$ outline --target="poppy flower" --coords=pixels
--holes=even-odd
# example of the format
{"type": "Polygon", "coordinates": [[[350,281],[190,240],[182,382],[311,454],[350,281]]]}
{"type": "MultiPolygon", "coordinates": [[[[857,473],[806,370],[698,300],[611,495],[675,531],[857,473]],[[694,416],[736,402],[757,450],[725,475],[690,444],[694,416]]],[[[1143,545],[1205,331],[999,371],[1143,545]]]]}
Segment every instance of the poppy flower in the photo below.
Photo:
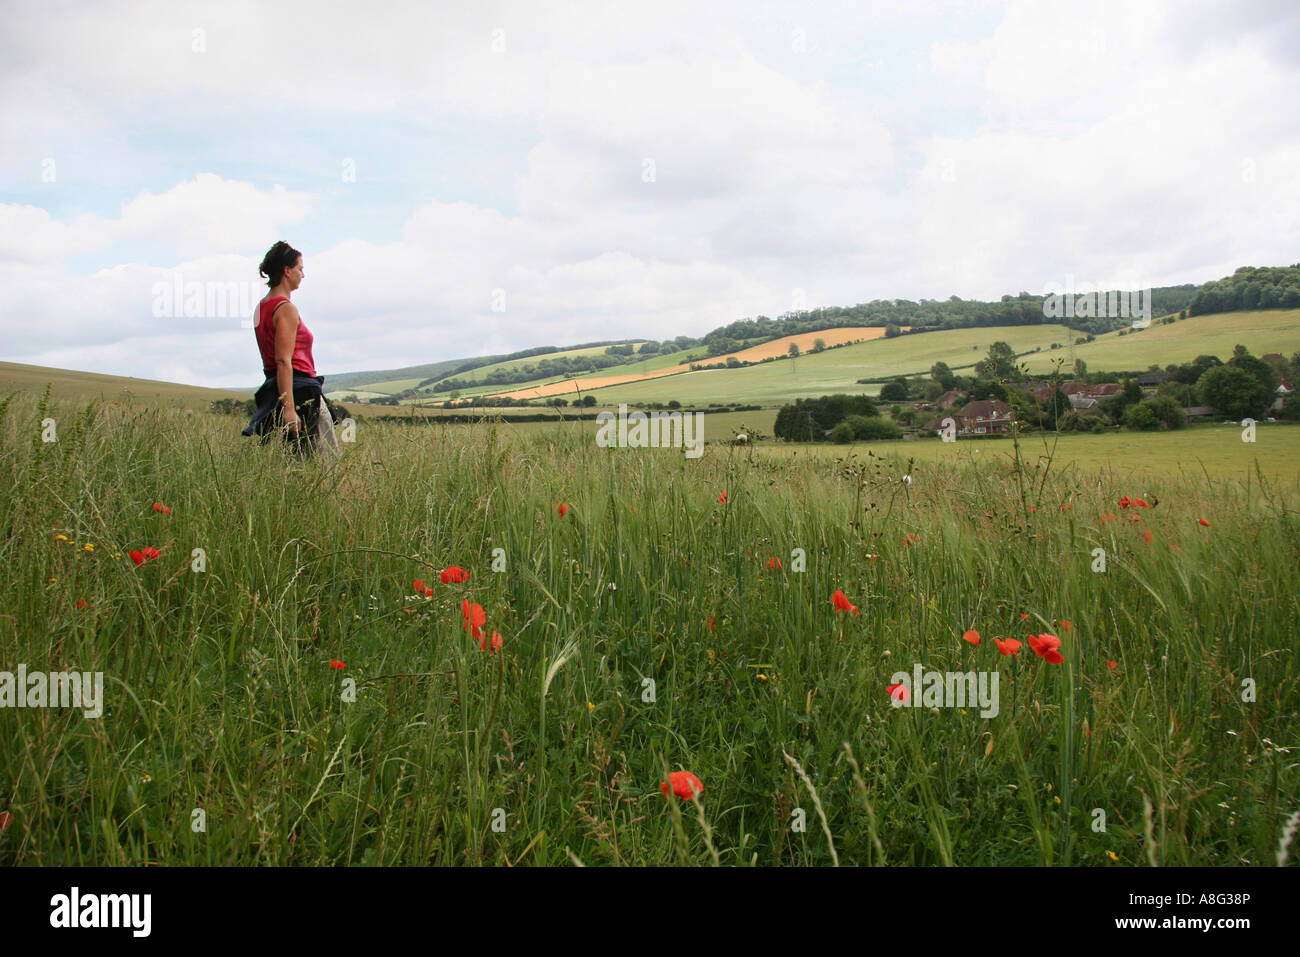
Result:
{"type": "Polygon", "coordinates": [[[697,794],[702,793],[703,789],[702,784],[696,775],[687,771],[677,771],[669,774],[669,780],[661,783],[661,791],[667,800],[670,786],[673,792],[679,799],[690,800],[697,794]]]}
{"type": "Polygon", "coordinates": [[[1013,655],[1018,657],[1018,652],[1023,645],[1019,640],[1012,638],[1003,639],[995,638],[995,644],[1000,652],[1004,656],[1013,655]]]}
{"type": "Polygon", "coordinates": [[[161,552],[155,548],[147,546],[141,550],[131,550],[128,554],[138,567],[143,565],[146,561],[160,557],[161,552]]]}
{"type": "Polygon", "coordinates": [[[431,586],[426,586],[424,590],[425,597],[432,597],[433,593],[433,590],[431,586]]]}
{"type": "Polygon", "coordinates": [[[1060,507],[1061,511],[1063,512],[1067,510],[1074,507],[1073,503],[1062,503],[1060,507]]]}
{"type": "Polygon", "coordinates": [[[1140,498],[1133,499],[1133,506],[1139,506],[1143,508],[1148,508],[1150,507],[1144,499],[1140,498]]]}
{"type": "Polygon", "coordinates": [[[1176,544],[1172,544],[1172,542],[1170,546],[1172,551],[1181,551],[1182,549],[1176,544]]]}
{"type": "Polygon", "coordinates": [[[463,620],[463,627],[476,639],[481,638],[483,634],[482,627],[486,622],[486,615],[481,605],[475,603],[471,604],[466,598],[462,603],[463,620]]]}
{"type": "Polygon", "coordinates": [[[75,603],[75,607],[79,609],[84,609],[89,607],[89,603],[84,599],[78,599],[75,603]]]}
{"type": "Polygon", "coordinates": [[[1072,632],[1072,622],[1068,620],[1060,620],[1059,624],[1062,630],[1066,633],[1072,632]]]}
{"type": "MultiPolygon", "coordinates": [[[[491,651],[488,653],[494,653],[502,647],[503,641],[502,637],[499,633],[494,631],[491,637],[491,651]]],[[[481,650],[488,650],[486,635],[479,635],[479,642],[481,650]]]]}
{"type": "Polygon", "coordinates": [[[347,666],[343,661],[333,660],[329,662],[330,667],[336,670],[341,670],[347,667],[347,666]]]}
{"type": "Polygon", "coordinates": [[[170,507],[165,506],[160,502],[155,502],[153,505],[153,512],[161,512],[167,515],[171,515],[171,511],[170,507]]]}
{"type": "Polygon", "coordinates": [[[770,557],[767,563],[767,567],[771,570],[782,570],[783,568],[782,562],[777,557],[770,557]]]}
{"type": "Polygon", "coordinates": [[[909,699],[910,693],[906,685],[901,682],[893,685],[887,686],[886,690],[890,697],[902,703],[906,703],[909,699]]]}
{"type": "Polygon", "coordinates": [[[1036,512],[1036,506],[1030,506],[1028,510],[1031,512],[1036,512]]]}
{"type": "Polygon", "coordinates": [[[854,617],[858,616],[858,607],[850,603],[842,590],[837,589],[832,596],[832,601],[836,610],[843,611],[852,610],[854,617]]]}
{"type": "Polygon", "coordinates": [[[1101,522],[1104,523],[1117,520],[1117,516],[1112,513],[1107,512],[1101,514],[1100,517],[1101,522]]]}
{"type": "Polygon", "coordinates": [[[717,500],[723,504],[728,504],[727,499],[727,491],[724,489],[717,500]]]}
{"type": "Polygon", "coordinates": [[[1055,636],[1045,633],[1037,636],[1031,634],[1028,639],[1030,645],[1035,654],[1049,662],[1055,664],[1063,663],[1065,659],[1058,650],[1061,643],[1060,639],[1055,636]]]}
{"type": "Polygon", "coordinates": [[[419,579],[413,581],[413,588],[416,593],[423,593],[426,587],[426,583],[419,579]]]}
{"type": "Polygon", "coordinates": [[[558,511],[561,518],[565,516],[570,507],[566,504],[560,503],[554,506],[558,511]]]}
{"type": "Polygon", "coordinates": [[[917,539],[913,533],[909,532],[905,537],[901,539],[903,544],[908,545],[917,544],[917,539]]]}
{"type": "Polygon", "coordinates": [[[1143,532],[1146,543],[1151,543],[1153,538],[1152,533],[1149,529],[1144,529],[1143,532]]]}
{"type": "Polygon", "coordinates": [[[1112,660],[1107,660],[1106,663],[1111,670],[1114,670],[1117,666],[1117,662],[1112,660]]]}
{"type": "Polygon", "coordinates": [[[1131,502],[1128,496],[1123,496],[1118,502],[1119,507],[1122,509],[1126,509],[1130,506],[1131,502]]]}
{"type": "Polygon", "coordinates": [[[1210,527],[1211,523],[1207,520],[1203,518],[1198,519],[1199,524],[1206,527],[1210,527]]]}
{"type": "Polygon", "coordinates": [[[452,566],[440,572],[440,579],[443,584],[454,583],[461,583],[468,579],[469,573],[465,570],[457,566],[452,566]]]}
{"type": "Polygon", "coordinates": [[[1025,621],[1023,620],[1028,620],[1030,616],[1026,613],[1021,613],[1020,616],[1020,620],[1025,621]]]}
{"type": "Polygon", "coordinates": [[[6,830],[11,825],[11,816],[8,811],[0,812],[0,831],[6,830]]]}
{"type": "Polygon", "coordinates": [[[962,636],[964,640],[974,645],[980,645],[980,636],[978,630],[967,630],[962,636]]]}
{"type": "Polygon", "coordinates": [[[706,622],[706,628],[711,631],[716,631],[716,621],[715,616],[709,616],[706,622]]]}

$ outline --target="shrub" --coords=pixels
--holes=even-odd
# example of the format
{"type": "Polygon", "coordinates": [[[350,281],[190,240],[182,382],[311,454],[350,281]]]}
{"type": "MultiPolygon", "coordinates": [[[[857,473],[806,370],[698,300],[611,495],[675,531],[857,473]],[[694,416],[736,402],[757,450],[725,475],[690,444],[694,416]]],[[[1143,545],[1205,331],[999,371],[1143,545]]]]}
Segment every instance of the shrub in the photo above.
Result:
{"type": "Polygon", "coordinates": [[[902,435],[902,431],[895,423],[878,416],[871,417],[859,415],[852,415],[839,425],[848,425],[852,432],[854,438],[868,440],[891,439],[899,439],[902,435]]]}
{"type": "Polygon", "coordinates": [[[855,434],[853,426],[847,421],[842,421],[835,426],[831,431],[830,436],[831,441],[840,444],[847,444],[853,441],[855,434]]]}

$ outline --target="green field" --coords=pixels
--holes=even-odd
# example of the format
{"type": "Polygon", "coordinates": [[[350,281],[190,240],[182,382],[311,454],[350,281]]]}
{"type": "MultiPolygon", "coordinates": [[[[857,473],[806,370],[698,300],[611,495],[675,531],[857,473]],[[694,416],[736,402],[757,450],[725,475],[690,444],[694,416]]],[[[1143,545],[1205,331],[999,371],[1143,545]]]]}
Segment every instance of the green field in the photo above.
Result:
{"type": "MultiPolygon", "coordinates": [[[[1121,336],[1118,331],[1097,337],[1094,342],[1075,346],[1074,356],[1085,361],[1090,370],[1144,370],[1154,363],[1162,369],[1168,364],[1190,362],[1200,355],[1214,355],[1225,361],[1232,357],[1235,345],[1243,344],[1256,356],[1277,352],[1288,357],[1300,350],[1300,310],[1269,310],[1252,312],[1234,312],[1201,316],[1150,327],[1121,336]]],[[[1032,373],[1048,373],[1060,351],[1023,359],[1032,373]]]]}
{"type": "Polygon", "coordinates": [[[1053,342],[1065,342],[1066,327],[1054,325],[997,327],[917,334],[866,342],[799,357],[735,369],[696,371],[654,380],[610,386],[592,392],[603,406],[676,399],[685,404],[727,403],[736,404],[771,403],[838,392],[877,394],[880,385],[858,386],[859,378],[928,373],[934,362],[944,361],[954,368],[981,360],[993,341],[1005,340],[1019,353],[1038,347],[1048,350],[1053,342]]]}
{"type": "Polygon", "coordinates": [[[13,391],[41,394],[49,383],[54,398],[72,400],[101,400],[111,404],[115,402],[141,402],[154,406],[209,411],[212,401],[224,398],[251,399],[252,391],[212,389],[137,378],[59,369],[0,361],[0,396],[13,391]]]}
{"type": "MultiPolygon", "coordinates": [[[[1204,475],[1189,462],[1151,458],[1160,435],[1124,451],[1099,437],[1089,466],[1036,468],[1033,448],[1007,462],[1007,442],[892,443],[887,458],[856,448],[797,450],[711,446],[699,460],[675,450],[598,449],[590,429],[515,430],[363,423],[339,463],[297,462],[232,432],[229,418],[142,407],[42,401],[26,393],[0,400],[0,439],[8,480],[0,670],[103,672],[102,716],[71,707],[0,708],[0,863],[144,865],[528,864],[1273,865],[1285,820],[1300,807],[1300,674],[1294,626],[1300,608],[1300,532],[1293,491],[1246,474],[1204,475]],[[887,688],[918,668],[999,679],[997,698],[984,702],[920,698],[921,707],[896,708],[887,688]],[[680,769],[703,783],[698,802],[666,802],[659,783],[680,769]],[[468,601],[485,611],[483,646],[462,625],[468,601]],[[1059,638],[1056,664],[1031,649],[1029,635],[1059,638]],[[442,584],[438,571],[453,564],[471,572],[465,584],[442,584]],[[1120,509],[1122,496],[1159,496],[1154,509],[1120,509]],[[1161,460],[1169,467],[1156,486],[1136,470],[1161,460]],[[161,554],[137,567],[127,553],[149,546],[161,554]],[[908,484],[894,453],[916,450],[908,484]],[[57,422],[55,441],[41,441],[44,419],[57,422]],[[413,593],[414,578],[432,583],[430,598],[413,593]]],[[[1209,461],[1239,454],[1227,427],[1174,437],[1209,461]]],[[[1253,453],[1273,457],[1291,431],[1260,428],[1253,453]]]]}
{"type": "MultiPolygon", "coordinates": [[[[1269,487],[1277,487],[1292,495],[1300,491],[1300,425],[1257,423],[1254,443],[1242,441],[1243,429],[1238,425],[1209,425],[1168,432],[1124,432],[1100,435],[1037,433],[1021,437],[1019,454],[1033,465],[1051,459],[1053,470],[1069,469],[1086,476],[1109,472],[1122,479],[1148,482],[1147,488],[1155,488],[1167,481],[1234,481],[1248,486],[1262,475],[1269,487]]],[[[1004,468],[1012,463],[1016,450],[1010,438],[964,438],[952,444],[929,438],[921,441],[856,442],[846,446],[827,443],[805,444],[770,443],[757,446],[755,453],[781,459],[795,453],[812,458],[832,459],[854,454],[864,459],[868,453],[914,459],[934,467],[951,468],[970,463],[978,467],[990,460],[1004,468]]]]}

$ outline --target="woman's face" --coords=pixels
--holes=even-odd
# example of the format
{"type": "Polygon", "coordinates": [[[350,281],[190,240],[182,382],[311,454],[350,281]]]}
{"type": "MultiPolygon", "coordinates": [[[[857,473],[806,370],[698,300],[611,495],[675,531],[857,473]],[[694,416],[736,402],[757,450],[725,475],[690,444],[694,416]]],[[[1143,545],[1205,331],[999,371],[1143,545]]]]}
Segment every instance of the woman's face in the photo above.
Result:
{"type": "Polygon", "coordinates": [[[295,290],[300,286],[305,274],[303,263],[303,258],[299,255],[296,265],[285,270],[285,278],[288,283],[291,290],[295,290]]]}

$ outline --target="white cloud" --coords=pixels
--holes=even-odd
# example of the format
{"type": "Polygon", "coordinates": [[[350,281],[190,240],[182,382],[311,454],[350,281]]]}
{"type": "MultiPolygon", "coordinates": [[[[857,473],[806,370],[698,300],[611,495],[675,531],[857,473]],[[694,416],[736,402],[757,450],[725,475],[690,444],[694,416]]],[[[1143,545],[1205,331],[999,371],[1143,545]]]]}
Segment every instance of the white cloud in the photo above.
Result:
{"type": "MultiPolygon", "coordinates": [[[[1295,36],[1297,16],[1280,6],[1117,2],[1042,4],[1018,0],[1003,4],[747,4],[565,5],[564,10],[411,7],[378,19],[369,8],[286,5],[95,7],[63,12],[56,31],[46,11],[27,11],[0,45],[0,114],[19,117],[0,128],[0,165],[43,155],[45,138],[65,150],[109,136],[98,105],[126,103],[124,116],[199,117],[210,147],[266,119],[261,160],[312,176],[345,142],[362,144],[464,115],[534,142],[520,155],[483,157],[482,168],[519,171],[512,186],[518,215],[429,190],[447,171],[391,183],[390,158],[377,151],[355,189],[285,188],[279,176],[219,175],[203,143],[169,147],[187,163],[185,176],[159,192],[133,188],[112,217],[74,209],[113,207],[98,193],[58,217],[30,197],[0,206],[0,303],[9,357],[141,376],[183,369],[205,383],[245,384],[257,377],[251,331],[201,322],[161,321],[149,312],[151,286],[174,269],[203,281],[256,281],[256,262],[284,226],[298,225],[308,278],[295,298],[316,338],[319,371],[347,371],[589,339],[695,334],[744,316],[787,312],[798,288],[812,307],[887,297],[992,297],[1057,281],[1129,275],[1157,283],[1212,278],[1242,264],[1293,260],[1300,221],[1300,137],[1288,104],[1300,93],[1294,51],[1276,35],[1295,36]],[[93,253],[106,268],[81,275],[68,264],[93,253]],[[493,290],[505,290],[506,312],[491,310],[493,290]],[[805,53],[791,50],[794,29],[807,36],[805,53]],[[79,134],[49,110],[88,125],[79,134]],[[291,138],[309,152],[276,153],[291,138]],[[994,13],[996,27],[971,31],[994,13]],[[192,49],[197,27],[207,49],[192,49]]],[[[412,140],[435,164],[444,146],[473,165],[476,143],[412,140]]],[[[111,130],[123,159],[133,157],[130,130],[111,130]]]]}

